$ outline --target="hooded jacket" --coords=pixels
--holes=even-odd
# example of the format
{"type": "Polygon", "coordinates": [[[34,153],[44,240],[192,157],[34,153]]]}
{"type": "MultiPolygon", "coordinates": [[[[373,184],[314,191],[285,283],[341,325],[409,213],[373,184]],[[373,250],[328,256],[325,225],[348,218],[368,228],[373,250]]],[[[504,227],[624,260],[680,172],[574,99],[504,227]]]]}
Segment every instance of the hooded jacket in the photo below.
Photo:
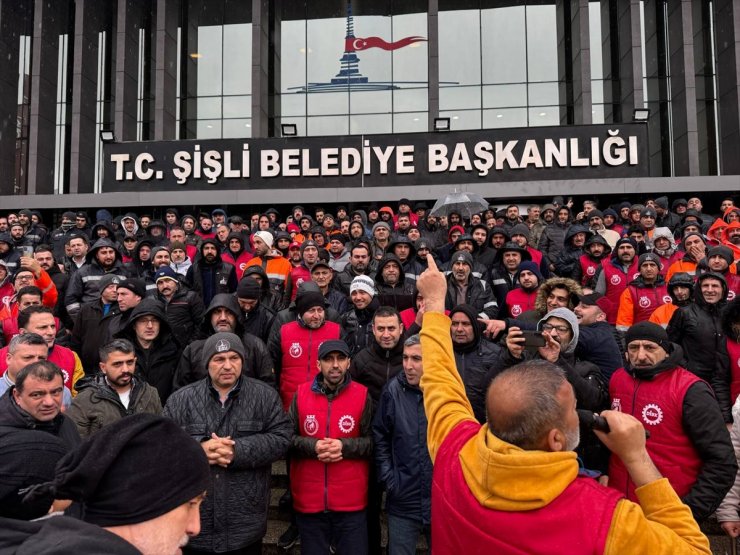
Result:
{"type": "Polygon", "coordinates": [[[206,339],[215,333],[211,321],[211,315],[218,308],[225,308],[236,316],[236,325],[233,333],[241,338],[245,351],[245,356],[242,371],[242,375],[262,381],[274,387],[275,379],[272,360],[263,341],[257,337],[245,332],[243,322],[242,312],[235,297],[227,294],[218,294],[213,298],[204,315],[197,339],[191,342],[186,346],[178,363],[173,382],[173,389],[176,390],[205,377],[208,373],[206,365],[202,358],[202,352],[206,339]]]}
{"type": "Polygon", "coordinates": [[[187,272],[186,281],[190,288],[201,296],[204,304],[208,304],[217,293],[232,293],[236,290],[237,282],[235,267],[221,260],[217,252],[215,260],[210,264],[203,255],[203,247],[208,244],[215,245],[218,251],[217,243],[212,239],[206,238],[201,243],[198,256],[187,272]]]}
{"type": "Polygon", "coordinates": [[[478,315],[474,307],[466,304],[455,306],[450,312],[451,320],[456,313],[464,313],[471,323],[473,330],[473,339],[468,343],[460,344],[455,342],[453,337],[453,346],[457,370],[461,377],[465,386],[465,390],[477,420],[482,424],[486,422],[486,393],[489,382],[503,369],[501,358],[502,350],[500,346],[484,338],[481,325],[478,321],[478,315]]]}
{"type": "Polygon", "coordinates": [[[579,263],[574,267],[573,279],[578,282],[583,286],[588,286],[593,288],[597,272],[601,265],[601,261],[609,257],[612,251],[612,248],[601,234],[594,234],[588,238],[584,245],[584,252],[579,258],[579,263]],[[604,246],[604,253],[599,257],[594,257],[589,251],[588,247],[593,244],[600,244],[604,246]]]}
{"type": "Polygon", "coordinates": [[[707,304],[701,293],[701,285],[704,280],[711,278],[721,281],[725,300],[727,295],[727,288],[723,277],[714,273],[705,273],[698,277],[695,287],[694,301],[688,305],[680,308],[673,315],[667,329],[669,339],[680,346],[684,353],[684,367],[712,385],[721,407],[730,408],[728,384],[713,381],[719,364],[728,367],[729,362],[726,358],[725,338],[722,326],[721,313],[727,301],[721,300],[714,304],[707,304]]]}
{"type": "Polygon", "coordinates": [[[86,256],[87,263],[76,272],[70,281],[65,298],[66,310],[72,318],[80,308],[81,304],[99,299],[98,282],[105,274],[115,274],[123,281],[129,276],[125,269],[121,260],[121,255],[115,244],[110,239],[104,238],[96,241],[90,249],[86,256]],[[115,254],[114,264],[109,269],[104,269],[99,263],[96,257],[97,251],[104,247],[109,247],[113,249],[115,254]]]}
{"type": "Polygon", "coordinates": [[[576,273],[576,269],[579,264],[579,258],[584,252],[583,248],[574,246],[572,241],[577,233],[585,233],[587,240],[591,234],[589,229],[580,225],[573,225],[569,227],[565,233],[563,248],[554,260],[555,274],[561,277],[570,277],[575,279],[576,273]]]}
{"type": "Polygon", "coordinates": [[[413,295],[415,287],[412,283],[406,280],[405,273],[403,265],[396,255],[390,253],[385,255],[378,265],[378,269],[375,278],[377,297],[381,306],[390,306],[395,308],[400,312],[413,306],[413,295]],[[386,284],[382,274],[383,269],[389,262],[395,262],[400,267],[400,272],[398,283],[393,286],[386,284]]]}
{"type": "Polygon", "coordinates": [[[148,383],[156,388],[163,407],[172,390],[173,377],[182,349],[176,338],[172,334],[162,303],[154,299],[145,298],[132,310],[131,315],[125,327],[113,336],[128,339],[134,346],[136,357],[136,374],[148,383]],[[152,343],[149,349],[143,349],[136,338],[135,325],[137,319],[145,316],[154,316],[160,321],[159,333],[152,343]]]}
{"type": "Polygon", "coordinates": [[[537,249],[543,253],[549,261],[555,261],[563,250],[565,243],[566,234],[571,225],[570,221],[560,224],[556,219],[545,227],[538,241],[537,249]]]}
{"type": "Polygon", "coordinates": [[[238,232],[233,232],[228,235],[226,243],[226,248],[221,255],[223,261],[230,264],[235,267],[238,281],[242,278],[248,262],[254,257],[252,253],[245,249],[245,245],[244,236],[238,232]],[[233,238],[240,241],[240,249],[236,254],[229,249],[229,244],[233,238]]]}
{"type": "Polygon", "coordinates": [[[259,275],[261,278],[261,291],[260,304],[263,304],[270,309],[277,312],[283,309],[283,303],[282,298],[276,291],[272,289],[265,270],[260,266],[247,266],[242,277],[242,278],[250,276],[259,275]]]}

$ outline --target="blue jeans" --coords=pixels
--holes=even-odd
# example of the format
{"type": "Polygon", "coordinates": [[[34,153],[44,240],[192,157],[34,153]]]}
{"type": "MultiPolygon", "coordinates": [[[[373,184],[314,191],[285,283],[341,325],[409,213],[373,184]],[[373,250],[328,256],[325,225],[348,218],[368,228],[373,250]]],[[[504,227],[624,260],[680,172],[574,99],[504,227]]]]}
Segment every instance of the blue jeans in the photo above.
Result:
{"type": "Polygon", "coordinates": [[[366,512],[364,510],[351,512],[295,513],[300,536],[302,555],[328,555],[330,544],[335,546],[337,555],[367,555],[368,551],[367,523],[366,512]]]}
{"type": "Polygon", "coordinates": [[[423,532],[431,551],[431,544],[430,531],[428,526],[424,526],[421,521],[390,514],[388,514],[388,555],[414,555],[416,552],[417,542],[419,537],[423,532]]]}

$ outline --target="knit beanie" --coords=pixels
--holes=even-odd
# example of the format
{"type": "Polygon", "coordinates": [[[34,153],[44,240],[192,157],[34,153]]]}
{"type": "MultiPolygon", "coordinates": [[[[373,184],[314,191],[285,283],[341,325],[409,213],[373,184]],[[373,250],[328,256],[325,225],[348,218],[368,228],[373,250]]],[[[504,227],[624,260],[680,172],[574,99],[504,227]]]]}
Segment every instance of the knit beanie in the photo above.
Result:
{"type": "Polygon", "coordinates": [[[648,321],[644,321],[633,325],[627,331],[625,335],[625,345],[629,345],[632,341],[639,340],[645,340],[653,342],[661,346],[667,352],[671,351],[671,343],[668,338],[666,330],[660,325],[648,321]]]}
{"type": "Polygon", "coordinates": [[[374,234],[377,229],[381,227],[385,227],[389,232],[391,230],[390,226],[387,222],[383,221],[379,221],[373,225],[372,230],[372,234],[374,234]]]}
{"type": "Polygon", "coordinates": [[[651,252],[643,254],[639,256],[638,261],[638,271],[644,263],[648,262],[652,262],[656,264],[660,269],[661,263],[659,257],[655,254],[651,252]]]}
{"type": "Polygon", "coordinates": [[[200,444],[171,419],[144,413],[125,417],[105,427],[60,460],[53,480],[30,488],[23,502],[33,502],[41,496],[50,495],[55,499],[68,499],[84,504],[84,521],[103,527],[130,525],[152,520],[171,511],[203,493],[210,485],[210,470],[206,456],[200,444]]]}
{"type": "Polygon", "coordinates": [[[534,262],[530,261],[524,261],[519,264],[517,275],[518,273],[519,275],[522,271],[527,270],[533,273],[538,279],[538,283],[542,283],[543,277],[540,270],[538,265],[534,262]]]}
{"type": "Polygon", "coordinates": [[[324,307],[325,305],[325,298],[320,292],[308,291],[299,297],[297,296],[295,301],[297,314],[301,316],[310,309],[317,306],[324,307]]]}
{"type": "Polygon", "coordinates": [[[136,278],[132,278],[121,282],[119,285],[119,289],[124,288],[129,290],[139,297],[144,298],[146,295],[146,287],[145,283],[142,279],[136,278]]]}
{"type": "Polygon", "coordinates": [[[374,280],[368,276],[364,275],[360,275],[355,277],[351,283],[350,288],[350,294],[358,290],[364,291],[372,297],[376,294],[374,280]]]}
{"type": "Polygon", "coordinates": [[[726,262],[727,260],[728,265],[732,265],[734,261],[733,251],[728,247],[724,245],[719,245],[709,248],[707,252],[707,259],[708,259],[714,256],[718,256],[722,257],[726,262]]]}
{"type": "Polygon", "coordinates": [[[179,249],[180,250],[184,251],[187,253],[186,245],[182,242],[176,241],[174,241],[170,243],[170,250],[171,252],[179,249]]]}
{"type": "Polygon", "coordinates": [[[454,253],[451,259],[450,263],[453,264],[456,262],[462,262],[468,265],[472,269],[474,265],[473,258],[470,252],[466,250],[462,250],[454,253]]]}
{"type": "Polygon", "coordinates": [[[237,297],[244,299],[259,299],[261,295],[261,286],[253,277],[246,276],[238,283],[237,290],[237,297]]]}
{"type": "Polygon", "coordinates": [[[254,236],[260,238],[269,248],[273,248],[274,239],[273,235],[267,231],[258,231],[254,233],[254,236]]]}
{"type": "Polygon", "coordinates": [[[238,353],[243,361],[245,358],[245,352],[243,344],[240,338],[234,334],[229,332],[219,332],[210,336],[204,343],[202,353],[202,359],[203,363],[206,367],[212,357],[219,353],[232,351],[238,353]]]}

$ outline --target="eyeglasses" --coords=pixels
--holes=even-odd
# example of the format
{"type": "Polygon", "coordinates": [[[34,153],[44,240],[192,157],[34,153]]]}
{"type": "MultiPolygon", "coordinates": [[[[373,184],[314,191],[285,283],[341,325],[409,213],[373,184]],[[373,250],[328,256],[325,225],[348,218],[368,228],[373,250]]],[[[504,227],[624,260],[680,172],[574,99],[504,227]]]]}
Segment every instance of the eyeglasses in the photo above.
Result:
{"type": "Polygon", "coordinates": [[[550,324],[546,323],[542,325],[542,330],[545,331],[552,331],[553,329],[559,332],[560,333],[569,333],[571,329],[567,326],[563,325],[557,325],[557,326],[550,324]]]}
{"type": "Polygon", "coordinates": [[[20,275],[16,277],[16,281],[20,281],[27,282],[35,280],[33,279],[35,278],[31,275],[27,275],[23,274],[25,275],[20,275]]]}
{"type": "Polygon", "coordinates": [[[144,324],[145,326],[154,325],[160,322],[157,318],[152,317],[148,318],[144,317],[143,318],[139,318],[137,322],[140,323],[144,324]]]}

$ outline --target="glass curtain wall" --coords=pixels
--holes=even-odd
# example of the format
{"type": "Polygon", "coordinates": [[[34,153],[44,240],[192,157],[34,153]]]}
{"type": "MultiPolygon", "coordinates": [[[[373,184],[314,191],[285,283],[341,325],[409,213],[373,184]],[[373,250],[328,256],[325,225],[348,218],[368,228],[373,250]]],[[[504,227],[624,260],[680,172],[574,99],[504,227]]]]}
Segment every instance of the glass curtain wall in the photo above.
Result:
{"type": "Polygon", "coordinates": [[[280,31],[281,56],[280,95],[281,123],[296,123],[299,135],[336,135],[426,131],[428,127],[428,86],[427,1],[405,0],[370,2],[349,2],[345,0],[297,1],[283,2],[280,31]]]}
{"type": "Polygon", "coordinates": [[[558,125],[566,104],[559,92],[558,61],[557,15],[555,2],[551,1],[439,0],[439,52],[440,116],[450,117],[452,129],[471,129],[558,125]]]}
{"type": "Polygon", "coordinates": [[[225,138],[251,137],[252,69],[252,20],[251,3],[243,0],[185,0],[183,4],[182,20],[179,35],[180,68],[178,74],[178,89],[180,93],[179,126],[179,137],[184,139],[225,138]]]}
{"type": "Polygon", "coordinates": [[[72,72],[74,41],[74,6],[71,2],[68,16],[67,27],[67,32],[59,35],[57,71],[55,148],[54,181],[54,193],[59,194],[68,193],[69,175],[69,148],[71,137],[71,122],[72,72]]]}

